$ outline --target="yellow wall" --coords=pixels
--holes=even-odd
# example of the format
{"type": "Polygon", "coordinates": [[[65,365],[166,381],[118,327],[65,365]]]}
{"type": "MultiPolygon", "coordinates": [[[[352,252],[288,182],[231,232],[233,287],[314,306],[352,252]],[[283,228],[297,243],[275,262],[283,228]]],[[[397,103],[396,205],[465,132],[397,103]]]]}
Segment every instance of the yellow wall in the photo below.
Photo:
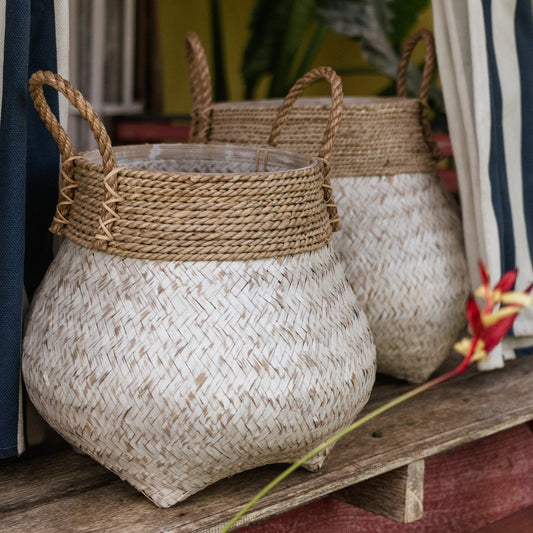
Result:
{"type": "MultiPolygon", "coordinates": [[[[163,85],[164,97],[164,112],[168,114],[188,114],[190,110],[189,82],[185,60],[184,38],[187,31],[195,31],[200,36],[212,66],[212,48],[210,26],[209,0],[157,0],[161,35],[163,85]]],[[[243,52],[248,39],[248,26],[256,0],[225,0],[221,3],[227,80],[230,100],[239,100],[243,98],[244,87],[240,73],[243,52]]],[[[356,42],[329,31],[312,66],[327,65],[337,68],[360,66],[366,65],[356,42]]],[[[345,95],[365,95],[377,93],[389,84],[389,80],[379,75],[344,76],[343,82],[345,95]]],[[[432,27],[431,13],[429,10],[420,17],[419,26],[432,27]]],[[[327,87],[321,85],[310,89],[308,94],[326,94],[327,87]]],[[[418,47],[414,55],[414,62],[421,62],[424,54],[422,47],[418,47]]],[[[266,97],[266,79],[258,91],[258,97],[266,97]]]]}

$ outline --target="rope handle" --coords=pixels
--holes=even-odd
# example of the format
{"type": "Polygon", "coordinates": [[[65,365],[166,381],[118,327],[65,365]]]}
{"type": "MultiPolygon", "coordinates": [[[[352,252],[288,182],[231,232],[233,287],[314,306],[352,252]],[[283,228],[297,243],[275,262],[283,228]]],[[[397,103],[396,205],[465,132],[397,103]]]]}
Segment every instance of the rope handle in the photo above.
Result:
{"type": "Polygon", "coordinates": [[[193,32],[188,32],[185,39],[186,51],[186,58],[189,75],[190,87],[192,102],[192,122],[189,141],[191,142],[206,143],[211,120],[210,113],[212,102],[212,89],[210,72],[206,53],[197,34],[193,32]]]}
{"type": "Polygon", "coordinates": [[[279,109],[275,118],[268,142],[270,146],[275,147],[279,142],[281,131],[285,124],[292,108],[297,99],[306,88],[316,81],[322,79],[328,81],[331,87],[332,103],[327,126],[321,141],[321,146],[318,156],[323,159],[329,160],[331,153],[335,136],[338,130],[342,116],[343,106],[343,96],[342,81],[336,72],[329,67],[319,67],[310,71],[297,80],[285,98],[279,109]]]}
{"type": "Polygon", "coordinates": [[[335,137],[340,125],[343,109],[343,96],[342,81],[336,72],[329,67],[318,67],[308,72],[295,82],[277,112],[268,141],[269,146],[275,147],[279,142],[282,130],[297,99],[306,88],[316,81],[322,79],[327,80],[331,87],[331,108],[326,129],[323,135],[318,156],[323,162],[325,178],[323,187],[325,200],[330,219],[330,223],[333,231],[337,231],[341,229],[337,208],[333,198],[331,183],[329,176],[330,167],[329,162],[335,137]]]}
{"type": "Polygon", "coordinates": [[[426,48],[426,52],[424,68],[420,88],[419,99],[427,101],[436,64],[436,57],[434,37],[431,31],[425,28],[421,28],[413,33],[408,39],[403,47],[402,54],[398,67],[397,82],[397,93],[399,97],[406,98],[407,72],[408,66],[410,62],[412,53],[419,41],[424,40],[426,48]]]}
{"type": "Polygon", "coordinates": [[[424,140],[428,147],[434,160],[438,161],[442,159],[443,155],[434,138],[429,117],[430,111],[428,100],[432,79],[434,75],[436,64],[436,53],[434,37],[432,32],[425,28],[421,28],[413,33],[408,39],[404,46],[398,68],[397,81],[397,96],[405,98],[407,94],[407,72],[412,53],[418,42],[422,40],[425,42],[426,50],[425,60],[419,94],[420,108],[420,118],[424,140]]]}
{"type": "Polygon", "coordinates": [[[102,157],[105,189],[101,215],[99,221],[99,228],[95,236],[97,248],[103,250],[107,249],[107,244],[112,238],[110,231],[113,222],[118,218],[112,206],[120,199],[116,191],[118,169],[115,159],[110,138],[100,118],[79,90],[74,87],[58,74],[41,70],[34,73],[29,80],[29,91],[35,107],[41,119],[52,135],[58,146],[62,159],[61,173],[63,177],[56,211],[50,229],[53,233],[61,234],[68,223],[68,214],[73,201],[73,194],[76,187],[72,174],[74,163],[77,157],[70,139],[52,111],[45,98],[43,86],[49,85],[65,96],[74,107],[79,111],[81,116],[87,121],[97,143],[99,151],[102,157]]]}

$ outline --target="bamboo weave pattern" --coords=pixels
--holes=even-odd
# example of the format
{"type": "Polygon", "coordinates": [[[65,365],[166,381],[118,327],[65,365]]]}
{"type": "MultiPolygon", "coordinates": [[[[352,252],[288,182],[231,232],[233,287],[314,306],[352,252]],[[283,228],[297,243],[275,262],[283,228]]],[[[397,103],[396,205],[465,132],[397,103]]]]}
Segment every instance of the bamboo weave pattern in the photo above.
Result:
{"type": "MultiPolygon", "coordinates": [[[[171,506],[219,479],[253,467],[276,462],[292,462],[328,436],[352,421],[369,397],[375,374],[375,349],[369,327],[346,280],[343,269],[329,245],[310,253],[260,260],[177,262],[128,258],[89,249],[65,240],[34,299],[24,343],[23,372],[30,398],[47,421],[69,441],[123,478],[161,507],[171,506]]],[[[323,454],[306,466],[311,470],[319,469],[327,454],[323,454]]]]}

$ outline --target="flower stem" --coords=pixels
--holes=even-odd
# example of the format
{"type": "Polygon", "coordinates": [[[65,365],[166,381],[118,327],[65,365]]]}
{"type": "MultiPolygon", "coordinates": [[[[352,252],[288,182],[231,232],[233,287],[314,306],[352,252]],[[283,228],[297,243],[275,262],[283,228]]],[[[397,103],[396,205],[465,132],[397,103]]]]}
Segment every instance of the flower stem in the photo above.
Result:
{"type": "Polygon", "coordinates": [[[323,442],[290,466],[279,475],[252,498],[225,526],[221,533],[227,533],[245,513],[247,513],[253,506],[276,486],[302,465],[352,431],[358,428],[367,422],[403,402],[462,372],[467,368],[469,359],[474,352],[476,343],[472,342],[470,353],[464,359],[460,365],[451,371],[435,378],[403,394],[379,407],[361,418],[323,442]]]}
{"type": "Polygon", "coordinates": [[[259,492],[226,524],[221,533],[228,533],[240,518],[245,514],[261,499],[277,485],[288,477],[293,472],[298,468],[307,462],[319,453],[335,443],[350,432],[358,428],[367,422],[403,402],[461,373],[466,370],[470,363],[479,339],[478,337],[473,337],[468,354],[463,359],[459,365],[454,369],[431,380],[405,393],[377,408],[340,431],[316,447],[285,470],[259,492]]]}
{"type": "Polygon", "coordinates": [[[392,400],[373,411],[337,433],[322,443],[290,466],[253,497],[225,526],[221,533],[227,533],[246,512],[247,512],[273,488],[289,476],[294,471],[322,451],[333,444],[352,431],[361,426],[375,417],[408,399],[428,389],[442,381],[439,377],[445,377],[445,374],[414,389],[392,400]]]}

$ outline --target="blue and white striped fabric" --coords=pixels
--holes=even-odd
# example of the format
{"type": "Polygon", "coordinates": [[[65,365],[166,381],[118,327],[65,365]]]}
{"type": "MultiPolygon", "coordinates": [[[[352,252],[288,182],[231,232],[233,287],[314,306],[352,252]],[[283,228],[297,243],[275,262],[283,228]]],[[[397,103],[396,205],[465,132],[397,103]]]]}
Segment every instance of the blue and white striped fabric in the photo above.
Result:
{"type": "MultiPolygon", "coordinates": [[[[516,288],[522,290],[533,281],[533,16],[531,0],[433,0],[434,25],[440,74],[457,170],[463,215],[467,255],[473,288],[479,285],[477,262],[481,258],[489,268],[492,280],[496,281],[504,271],[517,267],[519,271],[516,288]]],[[[488,361],[479,364],[484,369],[502,367],[506,358],[533,354],[533,309],[527,307],[517,319],[510,336],[505,339],[500,348],[493,351],[488,361]]]]}
{"type": "MultiPolygon", "coordinates": [[[[56,146],[33,109],[27,89],[29,74],[38,69],[60,70],[65,76],[68,63],[68,0],[0,0],[0,275],[0,458],[15,455],[24,449],[20,363],[23,297],[24,285],[30,298],[52,257],[52,238],[47,230],[56,203],[59,159],[56,146]]],[[[49,99],[55,112],[58,108],[57,93],[50,92],[49,99]]]]}

